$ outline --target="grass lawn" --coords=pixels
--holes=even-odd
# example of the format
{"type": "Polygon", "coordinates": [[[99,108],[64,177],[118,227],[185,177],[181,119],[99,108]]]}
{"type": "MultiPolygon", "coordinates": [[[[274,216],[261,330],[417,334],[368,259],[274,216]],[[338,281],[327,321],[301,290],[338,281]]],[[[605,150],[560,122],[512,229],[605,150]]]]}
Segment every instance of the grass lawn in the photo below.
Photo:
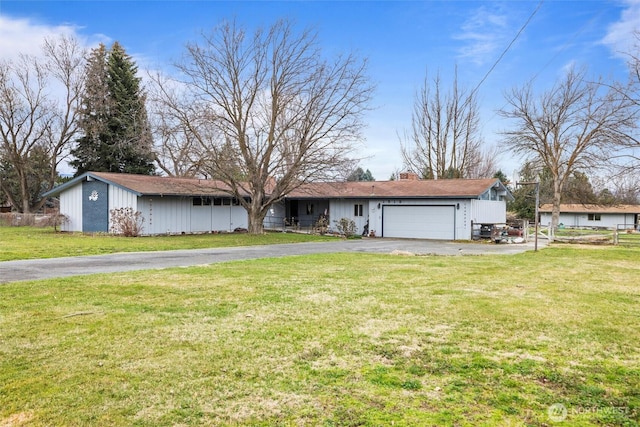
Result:
{"type": "Polygon", "coordinates": [[[149,236],[133,238],[121,237],[103,234],[89,235],[91,234],[54,232],[53,228],[17,227],[0,227],[0,261],[23,259],[48,258],[85,255],[92,255],[121,252],[174,250],[179,249],[190,249],[284,243],[292,243],[327,240],[332,238],[305,234],[272,232],[261,235],[238,234],[234,233],[224,234],[211,234],[168,236],[149,236]]]}
{"type": "Polygon", "coordinates": [[[564,245],[513,256],[421,257],[363,254],[318,255],[236,262],[202,267],[80,277],[0,285],[0,426],[88,425],[95,426],[131,425],[148,426],[168,425],[449,426],[552,426],[638,426],[640,410],[640,249],[607,247],[573,247],[564,245]]]}

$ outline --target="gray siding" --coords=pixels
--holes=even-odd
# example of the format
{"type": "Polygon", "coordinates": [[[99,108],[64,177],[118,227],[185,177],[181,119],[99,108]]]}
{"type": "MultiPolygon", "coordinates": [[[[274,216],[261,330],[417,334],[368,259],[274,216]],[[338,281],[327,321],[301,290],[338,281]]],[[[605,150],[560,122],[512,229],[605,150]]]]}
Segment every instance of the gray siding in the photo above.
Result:
{"type": "Polygon", "coordinates": [[[68,189],[60,194],[60,213],[64,215],[68,218],[68,221],[62,224],[61,230],[69,232],[82,232],[82,186],[78,185],[68,189]]]}
{"type": "Polygon", "coordinates": [[[369,205],[370,201],[363,199],[343,199],[341,200],[331,200],[329,204],[329,212],[330,222],[329,227],[335,230],[336,221],[338,221],[343,218],[351,219],[355,222],[356,228],[358,234],[362,233],[365,225],[369,219],[370,215],[369,205]],[[355,216],[355,205],[362,205],[362,216],[355,216]]]}
{"type": "Polygon", "coordinates": [[[130,207],[135,211],[139,210],[138,209],[137,202],[138,198],[136,194],[124,189],[111,185],[109,188],[109,210],[130,207]]]}
{"type": "Polygon", "coordinates": [[[142,212],[144,220],[143,229],[143,234],[174,234],[189,233],[191,229],[191,217],[190,210],[191,198],[167,197],[157,197],[140,197],[138,200],[139,211],[142,212]]]}
{"type": "Polygon", "coordinates": [[[470,220],[477,224],[504,224],[506,221],[506,201],[482,200],[471,200],[471,211],[470,220]]]}
{"type": "Polygon", "coordinates": [[[212,213],[212,231],[232,231],[237,228],[248,228],[248,216],[246,210],[241,206],[214,206],[212,213]]]}
{"type": "Polygon", "coordinates": [[[225,232],[232,231],[236,228],[248,228],[248,215],[242,206],[223,205],[225,206],[205,205],[194,206],[192,197],[150,197],[146,196],[138,198],[138,206],[144,217],[143,234],[153,235],[158,234],[166,234],[199,233],[217,231],[225,232]]]}
{"type": "MultiPolygon", "coordinates": [[[[619,225],[629,227],[629,228],[634,226],[634,214],[614,213],[604,213],[600,214],[600,220],[589,220],[589,214],[585,213],[560,213],[559,223],[567,227],[592,227],[615,228],[619,225]]],[[[550,225],[552,216],[551,213],[541,213],[540,224],[546,226],[550,225]]]]}

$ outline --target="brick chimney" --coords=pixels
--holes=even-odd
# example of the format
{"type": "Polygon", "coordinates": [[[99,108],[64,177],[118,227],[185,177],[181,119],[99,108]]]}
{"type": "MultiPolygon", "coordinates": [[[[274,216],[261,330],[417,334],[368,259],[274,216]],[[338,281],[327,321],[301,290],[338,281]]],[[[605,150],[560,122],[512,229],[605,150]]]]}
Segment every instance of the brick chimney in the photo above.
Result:
{"type": "Polygon", "coordinates": [[[407,171],[405,172],[400,172],[399,176],[399,180],[408,180],[412,181],[419,180],[419,175],[413,172],[407,171]]]}

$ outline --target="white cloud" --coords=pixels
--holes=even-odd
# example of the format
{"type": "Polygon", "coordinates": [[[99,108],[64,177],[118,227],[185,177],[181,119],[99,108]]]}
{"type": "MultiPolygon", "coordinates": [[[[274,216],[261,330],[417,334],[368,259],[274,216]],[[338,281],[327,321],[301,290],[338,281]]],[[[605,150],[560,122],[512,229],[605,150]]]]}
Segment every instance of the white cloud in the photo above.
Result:
{"type": "Polygon", "coordinates": [[[14,60],[20,54],[39,55],[42,43],[45,38],[59,35],[71,35],[75,33],[75,28],[68,26],[47,26],[35,24],[27,19],[12,19],[5,16],[0,16],[0,50],[2,59],[14,60]]]}
{"type": "Polygon", "coordinates": [[[506,15],[499,13],[499,11],[490,11],[484,6],[475,10],[472,17],[466,20],[461,29],[461,33],[453,37],[454,38],[468,43],[459,50],[459,57],[470,61],[478,65],[481,65],[494,60],[498,50],[503,47],[508,36],[510,27],[506,15]]]}
{"type": "Polygon", "coordinates": [[[67,25],[58,25],[54,26],[41,24],[25,18],[13,18],[0,15],[0,60],[15,60],[20,54],[24,54],[38,56],[41,54],[41,46],[46,38],[51,38],[63,35],[76,37],[81,43],[88,47],[94,47],[101,41],[106,43],[109,39],[102,35],[94,35],[90,37],[85,37],[80,35],[78,27],[67,25]]]}
{"type": "Polygon", "coordinates": [[[606,36],[603,38],[602,43],[609,47],[615,56],[619,56],[626,60],[631,52],[640,48],[637,44],[640,41],[634,36],[634,32],[640,32],[640,0],[623,0],[625,7],[622,12],[619,20],[608,27],[606,36]]]}

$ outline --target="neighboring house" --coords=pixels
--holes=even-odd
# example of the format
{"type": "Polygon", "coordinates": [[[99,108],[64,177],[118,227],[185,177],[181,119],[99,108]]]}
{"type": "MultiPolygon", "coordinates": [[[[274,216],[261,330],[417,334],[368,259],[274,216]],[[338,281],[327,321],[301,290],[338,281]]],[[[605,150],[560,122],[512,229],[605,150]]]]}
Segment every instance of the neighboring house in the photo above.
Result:
{"type": "Polygon", "coordinates": [[[293,221],[299,221],[301,225],[309,225],[321,215],[327,215],[330,220],[330,227],[334,227],[335,222],[343,218],[353,219],[360,234],[368,223],[368,230],[379,237],[416,238],[451,240],[468,240],[472,238],[472,224],[504,224],[506,220],[506,200],[513,198],[507,188],[497,179],[470,179],[432,180],[403,179],[395,181],[320,183],[308,184],[289,194],[285,200],[285,216],[293,221]]]}
{"type": "MultiPolygon", "coordinates": [[[[637,228],[639,224],[640,210],[640,205],[614,205],[582,204],[561,204],[560,209],[559,225],[570,228],[581,228],[585,227],[602,228],[637,228]]],[[[540,218],[540,223],[543,225],[551,224],[552,208],[552,204],[544,204],[539,208],[540,218]]]]}
{"type": "MultiPolygon", "coordinates": [[[[404,180],[394,181],[320,183],[306,184],[290,194],[280,203],[274,205],[265,219],[265,227],[279,229],[287,224],[306,228],[314,225],[322,215],[329,219],[329,228],[335,228],[335,221],[346,218],[354,220],[360,234],[366,226],[378,236],[453,240],[458,239],[467,240],[472,238],[472,223],[501,224],[506,222],[506,200],[513,197],[498,179],[461,180],[404,180]]],[[[110,210],[128,206],[141,213],[144,219],[142,235],[229,231],[248,226],[247,212],[228,194],[226,185],[219,181],[108,173],[88,172],[44,194],[46,198],[60,195],[60,213],[66,215],[70,221],[63,226],[63,231],[109,232],[110,210]]]]}

